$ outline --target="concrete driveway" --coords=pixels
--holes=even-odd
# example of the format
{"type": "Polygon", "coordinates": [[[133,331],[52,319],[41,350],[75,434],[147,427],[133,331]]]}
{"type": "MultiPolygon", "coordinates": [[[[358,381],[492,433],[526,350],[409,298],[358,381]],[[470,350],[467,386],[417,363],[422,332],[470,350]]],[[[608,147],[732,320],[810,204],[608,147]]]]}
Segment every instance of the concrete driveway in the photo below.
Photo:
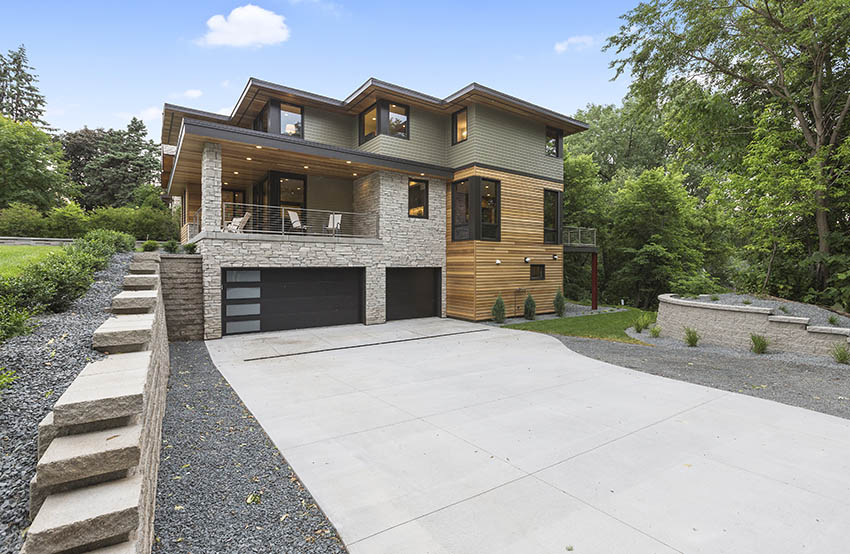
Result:
{"type": "Polygon", "coordinates": [[[633,371],[577,355],[552,337],[449,320],[429,319],[395,322],[377,326],[349,326],[228,337],[207,343],[212,358],[332,521],[352,554],[379,553],[655,553],[846,552],[850,541],[850,421],[797,408],[633,371]]]}

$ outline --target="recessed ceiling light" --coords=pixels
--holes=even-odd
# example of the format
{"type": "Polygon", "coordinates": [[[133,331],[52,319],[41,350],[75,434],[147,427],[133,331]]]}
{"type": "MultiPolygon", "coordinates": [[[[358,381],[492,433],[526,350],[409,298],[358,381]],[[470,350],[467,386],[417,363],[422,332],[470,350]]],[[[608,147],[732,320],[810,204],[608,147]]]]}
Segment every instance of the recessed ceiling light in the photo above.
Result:
{"type": "Polygon", "coordinates": [[[348,164],[351,164],[352,162],[350,160],[345,162],[348,164]]]}
{"type": "Polygon", "coordinates": [[[357,176],[357,173],[354,173],[351,175],[356,176],[357,176]]]}
{"type": "Polygon", "coordinates": [[[238,175],[239,173],[238,171],[234,171],[233,173],[234,175],[238,175]]]}
{"type": "Polygon", "coordinates": [[[426,174],[424,173],[420,173],[420,176],[424,176],[426,174]]]}
{"type": "Polygon", "coordinates": [[[228,182],[224,182],[224,185],[228,185],[228,182]]]}
{"type": "Polygon", "coordinates": [[[304,169],[309,169],[309,166],[305,165],[304,167],[303,165],[304,169]]]}
{"type": "Polygon", "coordinates": [[[258,145],[256,145],[257,150],[258,149],[262,149],[262,146],[258,145]]]}
{"type": "Polygon", "coordinates": [[[250,161],[253,159],[250,157],[246,157],[247,162],[248,161],[250,161]]]}

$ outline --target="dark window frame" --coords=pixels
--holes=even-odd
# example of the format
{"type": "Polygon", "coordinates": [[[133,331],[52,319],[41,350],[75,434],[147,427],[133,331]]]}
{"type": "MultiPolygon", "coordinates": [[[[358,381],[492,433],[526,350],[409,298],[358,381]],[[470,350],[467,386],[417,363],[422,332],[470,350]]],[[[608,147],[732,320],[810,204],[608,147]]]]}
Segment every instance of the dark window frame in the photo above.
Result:
{"type": "Polygon", "coordinates": [[[532,281],[545,280],[545,268],[546,268],[545,264],[530,264],[530,280],[532,281]],[[539,270],[539,274],[535,275],[535,270],[539,270]]]}
{"type": "Polygon", "coordinates": [[[429,181],[424,179],[417,179],[409,178],[408,183],[408,217],[416,219],[429,219],[429,181]],[[424,184],[423,214],[424,215],[410,215],[410,192],[412,183],[424,184]]]}
{"type": "Polygon", "coordinates": [[[465,107],[457,111],[452,114],[452,146],[466,141],[469,137],[469,123],[468,108],[465,107]],[[457,140],[457,116],[462,112],[466,112],[467,130],[467,136],[460,140],[457,140]]]}
{"type": "Polygon", "coordinates": [[[286,137],[303,139],[306,120],[304,110],[304,106],[276,99],[269,99],[252,122],[252,129],[257,131],[286,136],[286,137]],[[301,121],[298,135],[290,135],[282,132],[281,123],[281,104],[285,104],[300,109],[301,121]]]}
{"type": "Polygon", "coordinates": [[[551,189],[544,189],[543,210],[543,240],[544,244],[562,244],[563,195],[562,191],[551,189]],[[546,214],[546,209],[547,195],[555,194],[556,209],[555,212],[555,228],[547,227],[546,214]],[[550,237],[554,232],[554,240],[550,237]]]}
{"type": "Polygon", "coordinates": [[[374,138],[380,134],[381,122],[381,118],[380,109],[378,109],[378,103],[375,102],[360,113],[358,119],[358,130],[359,146],[374,138]],[[365,128],[365,116],[374,108],[375,110],[376,123],[374,132],[367,135],[364,134],[365,128]]]}
{"type": "Polygon", "coordinates": [[[279,128],[278,132],[282,135],[293,138],[304,138],[305,117],[304,110],[304,106],[286,102],[277,101],[277,119],[279,128]],[[283,132],[282,123],[282,112],[285,111],[281,108],[281,104],[285,104],[299,109],[301,118],[299,132],[297,135],[288,134],[283,132]]]}
{"type": "Polygon", "coordinates": [[[501,242],[501,181],[477,176],[470,177],[452,182],[451,193],[452,216],[451,220],[452,230],[452,241],[478,240],[494,242],[501,242]],[[481,194],[483,180],[495,184],[496,200],[496,223],[492,224],[495,230],[494,237],[484,237],[482,230],[482,217],[481,194]],[[470,229],[467,237],[458,238],[457,229],[455,222],[455,199],[457,195],[457,185],[465,182],[468,183],[468,199],[469,219],[466,225],[459,226],[470,229]]]}
{"type": "Polygon", "coordinates": [[[564,134],[562,129],[546,126],[545,131],[544,153],[550,157],[559,158],[563,158],[563,144],[564,134]],[[552,130],[556,135],[556,152],[553,154],[548,151],[548,143],[552,130]]]}
{"type": "Polygon", "coordinates": [[[379,111],[384,110],[384,117],[378,120],[384,124],[379,129],[380,134],[384,134],[391,137],[409,140],[410,136],[410,123],[411,119],[410,114],[410,107],[411,106],[388,100],[379,100],[377,103],[379,107],[379,111]],[[405,113],[405,135],[402,136],[391,134],[389,130],[390,108],[391,104],[404,109],[405,113]]]}
{"type": "Polygon", "coordinates": [[[359,114],[358,119],[358,145],[362,145],[380,135],[383,135],[394,138],[409,140],[411,127],[410,106],[397,102],[384,99],[378,99],[359,114]],[[404,109],[406,118],[405,132],[404,136],[390,134],[389,129],[389,116],[390,104],[393,104],[404,109]],[[365,134],[365,115],[374,108],[376,112],[376,128],[375,133],[365,134]]]}

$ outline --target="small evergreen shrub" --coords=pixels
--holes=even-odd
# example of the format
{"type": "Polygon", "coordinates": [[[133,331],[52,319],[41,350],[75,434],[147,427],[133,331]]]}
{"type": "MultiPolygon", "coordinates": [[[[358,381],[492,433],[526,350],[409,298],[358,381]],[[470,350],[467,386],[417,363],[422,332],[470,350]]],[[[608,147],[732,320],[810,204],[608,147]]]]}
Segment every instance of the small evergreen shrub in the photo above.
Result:
{"type": "Polygon", "coordinates": [[[20,275],[29,283],[35,284],[41,282],[52,290],[50,298],[45,302],[40,302],[47,310],[56,313],[66,310],[74,300],[84,294],[93,281],[93,256],[89,254],[74,253],[72,249],[65,249],[51,254],[41,261],[24,268],[20,275]]]}
{"type": "Polygon", "coordinates": [[[829,324],[833,326],[838,326],[839,324],[839,320],[838,316],[834,315],[830,315],[828,319],[829,324]]]}
{"type": "Polygon", "coordinates": [[[850,363],[850,350],[846,344],[835,343],[831,349],[831,354],[836,362],[842,364],[846,364],[850,363]]]}
{"type": "Polygon", "coordinates": [[[0,296],[0,342],[12,337],[29,333],[33,326],[30,322],[30,317],[35,313],[31,310],[16,306],[12,299],[4,296],[0,296]]]}
{"type": "Polygon", "coordinates": [[[531,294],[529,293],[525,300],[524,307],[524,318],[530,320],[534,320],[536,316],[536,304],[531,294]]]}
{"type": "Polygon", "coordinates": [[[88,228],[89,220],[87,213],[77,204],[72,202],[63,206],[54,208],[48,213],[47,220],[47,230],[52,237],[67,238],[76,238],[82,236],[88,228]]]}
{"type": "Polygon", "coordinates": [[[563,317],[566,310],[566,301],[560,287],[555,296],[553,304],[555,312],[558,317],[563,317]]]}
{"type": "Polygon", "coordinates": [[[711,300],[714,301],[719,301],[720,298],[719,295],[715,294],[712,294],[710,297],[711,300]]]}
{"type": "Polygon", "coordinates": [[[754,353],[758,354],[762,354],[766,352],[769,342],[766,337],[756,334],[751,334],[751,343],[752,341],[751,349],[754,353]]]}
{"type": "Polygon", "coordinates": [[[661,328],[658,326],[654,326],[650,328],[650,336],[653,338],[657,338],[659,337],[661,332],[661,328]]]}
{"type": "Polygon", "coordinates": [[[744,299],[741,304],[748,305],[752,304],[752,301],[748,299],[744,299]]]}
{"type": "Polygon", "coordinates": [[[172,254],[177,253],[179,248],[179,244],[175,239],[171,239],[164,243],[163,248],[166,252],[172,254]]]}
{"type": "Polygon", "coordinates": [[[159,243],[154,240],[146,240],[142,245],[142,251],[148,252],[157,251],[159,248],[159,243]]]}
{"type": "Polygon", "coordinates": [[[197,250],[197,244],[195,243],[188,243],[183,245],[183,249],[184,253],[189,254],[195,254],[197,250]]]}
{"type": "Polygon", "coordinates": [[[0,394],[2,394],[2,391],[7,388],[19,377],[15,375],[15,370],[5,370],[5,368],[0,368],[0,394]]]}
{"type": "Polygon", "coordinates": [[[491,314],[494,321],[498,323],[504,323],[506,315],[505,310],[505,304],[500,294],[496,300],[491,310],[491,314]]]}
{"type": "Polygon", "coordinates": [[[783,305],[780,305],[778,309],[784,313],[788,315],[789,311],[787,307],[783,305]]]}
{"type": "Polygon", "coordinates": [[[685,331],[685,343],[690,347],[696,347],[701,337],[695,329],[686,326],[685,331]]]}

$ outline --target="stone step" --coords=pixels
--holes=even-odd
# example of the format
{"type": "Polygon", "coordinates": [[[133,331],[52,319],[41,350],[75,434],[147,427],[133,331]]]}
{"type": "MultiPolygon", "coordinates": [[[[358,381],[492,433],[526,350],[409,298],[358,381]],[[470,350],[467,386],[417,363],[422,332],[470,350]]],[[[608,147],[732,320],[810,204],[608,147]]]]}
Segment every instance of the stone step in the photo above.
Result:
{"type": "Polygon", "coordinates": [[[105,321],[93,334],[93,347],[98,350],[106,352],[131,352],[145,350],[152,336],[155,314],[134,314],[118,315],[105,321]]]}
{"type": "Polygon", "coordinates": [[[53,408],[53,426],[82,425],[97,422],[138,416],[142,414],[144,394],[152,355],[151,351],[136,352],[113,354],[105,358],[89,363],[59,398],[53,408]]]}
{"type": "Polygon", "coordinates": [[[124,277],[123,290],[156,290],[159,286],[159,275],[141,274],[129,274],[124,277]]]}
{"type": "Polygon", "coordinates": [[[112,312],[116,314],[134,314],[149,313],[153,311],[156,305],[158,294],[158,290],[129,290],[121,292],[112,299],[112,312]]]}
{"type": "Polygon", "coordinates": [[[161,256],[159,252],[153,251],[155,252],[140,252],[134,253],[132,261],[137,262],[154,262],[158,264],[161,260],[161,256]]]}
{"type": "Polygon", "coordinates": [[[29,529],[21,554],[56,554],[70,550],[85,551],[87,546],[96,547],[128,540],[139,524],[139,511],[142,489],[142,476],[138,473],[130,477],[70,491],[53,494],[47,497],[29,529]]]}
{"type": "Polygon", "coordinates": [[[135,424],[129,426],[61,437],[54,439],[38,463],[36,469],[36,480],[40,488],[46,488],[103,475],[131,469],[139,463],[141,451],[142,424],[135,424]]]}
{"type": "Polygon", "coordinates": [[[159,264],[155,262],[148,262],[132,261],[129,265],[129,274],[155,274],[159,272],[159,264]]]}
{"type": "Polygon", "coordinates": [[[850,328],[837,327],[817,326],[807,326],[807,331],[811,333],[817,333],[831,335],[847,336],[850,337],[850,328]]]}

